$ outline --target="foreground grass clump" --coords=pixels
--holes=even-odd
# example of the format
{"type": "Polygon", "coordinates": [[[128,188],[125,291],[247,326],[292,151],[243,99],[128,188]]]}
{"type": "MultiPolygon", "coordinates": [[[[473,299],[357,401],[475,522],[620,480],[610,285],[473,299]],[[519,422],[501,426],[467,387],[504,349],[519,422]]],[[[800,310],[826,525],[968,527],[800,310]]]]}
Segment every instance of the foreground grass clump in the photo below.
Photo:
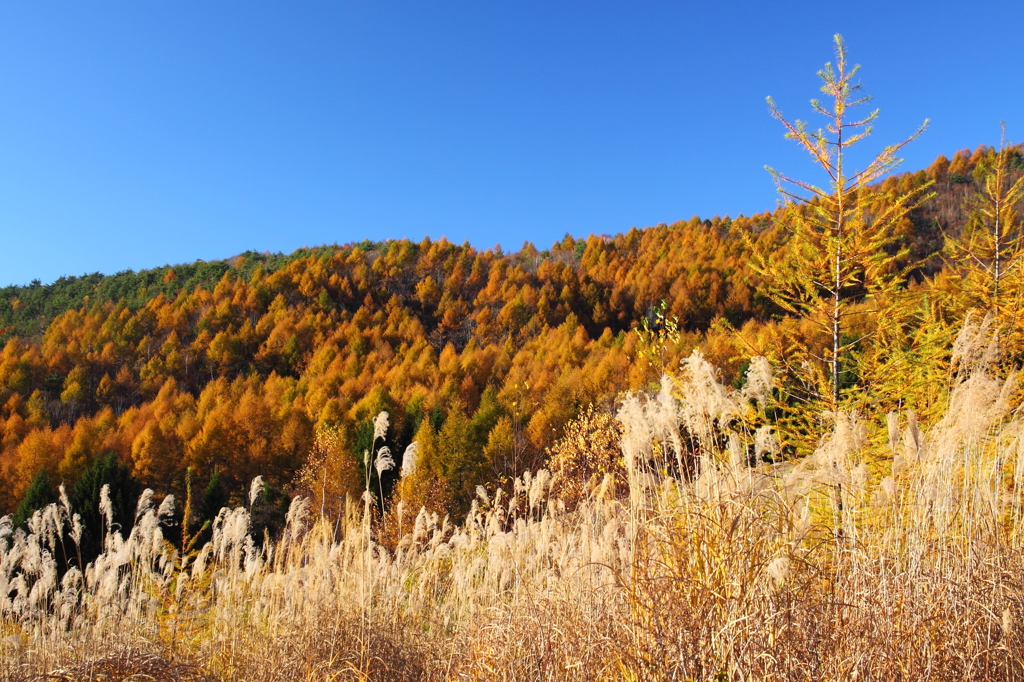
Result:
{"type": "MultiPolygon", "coordinates": [[[[694,354],[674,382],[666,376],[658,396],[628,396],[619,411],[628,497],[609,475],[577,494],[569,511],[546,470],[518,479],[512,491],[491,497],[482,490],[465,523],[456,527],[428,512],[394,514],[396,546],[378,545],[369,500],[349,506],[343,519],[311,518],[307,500],[294,499],[283,536],[258,547],[249,534],[248,509],[221,510],[209,545],[188,558],[162,537],[166,509],[140,505],[140,519],[127,539],[108,531],[103,555],[82,573],[73,568],[58,580],[56,554],[63,551],[60,535],[76,533],[74,512],[64,501],[35,514],[26,533],[0,529],[0,607],[2,614],[0,677],[29,680],[45,672],[83,670],[102,661],[162,661],[168,679],[260,680],[590,680],[1023,679],[1022,494],[1024,487],[1024,422],[1014,408],[1015,380],[995,377],[983,343],[959,344],[961,375],[953,379],[946,416],[926,430],[910,415],[894,415],[878,428],[852,414],[834,415],[815,455],[799,462],[766,464],[775,444],[769,429],[746,418],[760,396],[719,386],[708,364],[694,354]]],[[[753,385],[765,390],[771,378],[766,363],[757,361],[753,385]]],[[[983,330],[969,328],[962,339],[982,341],[983,330]]]]}

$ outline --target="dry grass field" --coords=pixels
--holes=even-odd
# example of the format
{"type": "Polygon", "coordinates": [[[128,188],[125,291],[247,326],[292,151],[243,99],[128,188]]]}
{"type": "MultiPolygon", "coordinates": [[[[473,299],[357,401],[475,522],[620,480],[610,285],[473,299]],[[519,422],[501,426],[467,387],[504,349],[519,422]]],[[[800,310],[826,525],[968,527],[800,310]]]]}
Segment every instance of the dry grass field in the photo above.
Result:
{"type": "Polygon", "coordinates": [[[981,680],[1024,679],[1024,561],[1021,554],[1024,477],[1024,420],[1017,410],[1015,378],[997,378],[982,346],[961,357],[962,374],[951,379],[947,412],[933,424],[920,425],[906,412],[879,424],[848,413],[823,420],[825,435],[813,457],[773,464],[755,463],[775,446],[767,428],[751,429],[745,412],[757,409],[758,396],[718,385],[713,370],[696,354],[656,396],[628,395],[618,409],[628,494],[617,494],[611,475],[594,478],[579,498],[562,500],[558,478],[544,471],[522,477],[506,495],[481,493],[466,521],[457,526],[423,511],[401,510],[389,517],[395,541],[384,544],[368,500],[351,502],[343,519],[316,518],[303,498],[294,499],[283,536],[254,544],[246,507],[222,510],[209,545],[186,556],[163,536],[161,509],[145,508],[128,538],[109,531],[104,554],[83,573],[73,569],[59,580],[53,553],[62,551],[58,536],[74,534],[73,511],[58,503],[35,515],[29,533],[0,530],[0,678],[14,680],[981,680]]]}

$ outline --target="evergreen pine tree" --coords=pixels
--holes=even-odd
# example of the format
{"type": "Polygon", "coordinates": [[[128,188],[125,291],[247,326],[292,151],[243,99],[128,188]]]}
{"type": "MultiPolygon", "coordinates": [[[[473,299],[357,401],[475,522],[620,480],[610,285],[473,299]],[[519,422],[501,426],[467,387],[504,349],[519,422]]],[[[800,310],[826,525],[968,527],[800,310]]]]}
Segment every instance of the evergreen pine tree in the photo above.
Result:
{"type": "Polygon", "coordinates": [[[18,506],[12,520],[12,526],[17,527],[24,525],[34,512],[48,505],[57,501],[57,496],[54,488],[51,484],[46,469],[41,469],[34,478],[18,506]]]}
{"type": "Polygon", "coordinates": [[[80,547],[80,553],[83,564],[88,564],[101,553],[106,532],[119,532],[126,537],[134,525],[136,505],[140,492],[140,484],[132,477],[129,469],[119,463],[114,453],[99,457],[75,484],[70,499],[72,509],[80,515],[84,530],[80,547]],[[100,509],[101,491],[104,485],[109,485],[109,496],[111,503],[113,525],[109,529],[100,509]]]}

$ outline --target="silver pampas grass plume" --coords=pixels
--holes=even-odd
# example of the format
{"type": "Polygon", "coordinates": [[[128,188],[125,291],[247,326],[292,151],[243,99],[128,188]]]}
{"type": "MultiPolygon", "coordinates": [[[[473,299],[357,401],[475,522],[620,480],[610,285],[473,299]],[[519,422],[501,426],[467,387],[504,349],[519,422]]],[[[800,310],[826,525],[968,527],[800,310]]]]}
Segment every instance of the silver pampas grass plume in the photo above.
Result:
{"type": "Polygon", "coordinates": [[[374,465],[379,477],[383,472],[392,470],[394,468],[395,464],[389,448],[386,446],[379,449],[374,464],[374,465]]]}
{"type": "Polygon", "coordinates": [[[112,502],[110,498],[110,484],[105,484],[101,487],[99,509],[105,519],[107,524],[108,530],[112,529],[114,523],[113,514],[112,502]]]}
{"type": "Polygon", "coordinates": [[[140,496],[138,500],[135,516],[136,521],[148,511],[152,508],[153,504],[154,491],[147,487],[140,496]]]}
{"type": "Polygon", "coordinates": [[[162,501],[157,512],[157,517],[160,519],[169,519],[174,515],[175,509],[175,500],[173,495],[169,494],[162,501]]]}
{"type": "Polygon", "coordinates": [[[389,425],[389,413],[386,411],[381,411],[374,420],[374,440],[383,439],[386,435],[389,425]]]}
{"type": "Polygon", "coordinates": [[[256,476],[252,481],[250,485],[248,496],[250,507],[251,508],[261,493],[264,483],[262,476],[256,476]]]}
{"type": "Polygon", "coordinates": [[[417,462],[417,457],[419,453],[419,448],[418,441],[414,441],[408,445],[404,452],[402,461],[401,474],[403,478],[411,474],[415,469],[417,462]]]}

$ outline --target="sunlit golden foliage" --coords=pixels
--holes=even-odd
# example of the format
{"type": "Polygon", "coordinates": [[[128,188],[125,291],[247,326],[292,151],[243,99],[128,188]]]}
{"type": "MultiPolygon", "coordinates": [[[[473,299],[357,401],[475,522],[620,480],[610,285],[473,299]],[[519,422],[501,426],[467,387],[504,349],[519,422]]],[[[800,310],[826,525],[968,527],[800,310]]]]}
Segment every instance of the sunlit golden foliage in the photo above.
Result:
{"type": "MultiPolygon", "coordinates": [[[[759,313],[746,278],[742,218],[661,226],[607,238],[565,239],[543,253],[531,247],[510,255],[428,240],[341,247],[288,261],[271,273],[258,267],[245,279],[238,259],[215,286],[158,295],[136,308],[119,301],[94,300],[55,317],[38,338],[10,338],[0,355],[0,402],[3,406],[0,510],[13,508],[34,473],[43,468],[69,482],[100,452],[116,452],[148,486],[181,494],[186,466],[202,479],[218,466],[236,491],[254,474],[264,474],[277,483],[290,481],[311,448],[316,427],[337,427],[353,440],[363,427],[360,402],[376,389],[387,392],[398,427],[393,445],[401,450],[414,436],[404,425],[440,413],[439,432],[448,413],[460,411],[479,426],[482,396],[493,387],[499,411],[513,419],[516,439],[505,475],[517,475],[539,462],[565,424],[586,404],[651,379],[633,365],[634,341],[628,330],[656,301],[665,299],[697,344],[696,331],[721,314],[739,319],[759,313]],[[693,260],[697,251],[714,255],[693,260]]],[[[473,432],[473,446],[487,446],[489,434],[473,432]]],[[[171,288],[178,280],[166,274],[161,282],[171,288]]],[[[497,434],[490,452],[498,452],[502,438],[497,434]]],[[[358,459],[357,445],[344,443],[358,459]]]]}
{"type": "Polygon", "coordinates": [[[1007,147],[1004,143],[999,150],[990,150],[978,161],[975,172],[983,187],[967,204],[970,214],[962,234],[946,236],[945,246],[954,293],[948,301],[962,317],[967,310],[975,310],[978,314],[991,316],[1009,357],[1016,360],[1022,348],[1021,317],[1024,312],[1024,238],[1019,213],[1024,196],[1024,175],[1018,175],[1011,166],[1024,166],[1020,147],[1007,147]]]}
{"type": "MultiPolygon", "coordinates": [[[[281,536],[258,549],[249,533],[251,503],[218,514],[210,544],[189,559],[163,540],[168,504],[140,503],[139,520],[128,537],[109,532],[104,555],[84,571],[55,572],[58,538],[71,532],[73,510],[62,501],[36,513],[23,533],[0,522],[0,600],[4,637],[0,642],[0,675],[16,680],[47,671],[99,669],[177,670],[227,681],[363,679],[388,680],[677,680],[758,679],[990,680],[1024,678],[1020,625],[1024,596],[1020,580],[1024,519],[1024,434],[1012,379],[999,378],[991,325],[971,324],[957,338],[948,410],[927,424],[904,412],[880,425],[850,413],[836,415],[811,458],[775,465],[735,456],[743,425],[730,417],[752,393],[714,382],[714,371],[698,362],[667,392],[626,395],[618,411],[627,494],[617,495],[607,481],[582,495],[570,488],[574,510],[561,497],[563,478],[543,470],[517,478],[509,495],[480,490],[463,524],[426,511],[404,513],[386,548],[369,504],[350,504],[339,517],[319,516],[304,497],[294,498],[281,536]],[[672,432],[697,434],[685,447],[695,458],[695,469],[684,476],[663,464],[674,459],[672,432]],[[871,470],[872,438],[881,430],[893,455],[884,470],[871,470]]],[[[604,413],[591,411],[570,430],[610,433],[604,413]]],[[[573,441],[563,440],[554,461],[569,460],[573,441]]],[[[584,458],[594,439],[576,439],[584,458]]]]}
{"type": "Polygon", "coordinates": [[[561,496],[569,508],[574,508],[590,492],[603,484],[606,476],[610,478],[608,493],[616,497],[626,490],[627,474],[619,444],[622,434],[618,421],[608,411],[600,410],[591,404],[579,417],[568,422],[561,438],[549,449],[549,466],[561,496]]]}
{"type": "Polygon", "coordinates": [[[345,446],[347,439],[346,433],[339,427],[330,424],[317,427],[312,446],[305,463],[295,476],[295,487],[308,495],[313,509],[319,509],[321,514],[337,518],[343,514],[347,500],[357,499],[363,488],[363,481],[358,462],[345,446]]]}

